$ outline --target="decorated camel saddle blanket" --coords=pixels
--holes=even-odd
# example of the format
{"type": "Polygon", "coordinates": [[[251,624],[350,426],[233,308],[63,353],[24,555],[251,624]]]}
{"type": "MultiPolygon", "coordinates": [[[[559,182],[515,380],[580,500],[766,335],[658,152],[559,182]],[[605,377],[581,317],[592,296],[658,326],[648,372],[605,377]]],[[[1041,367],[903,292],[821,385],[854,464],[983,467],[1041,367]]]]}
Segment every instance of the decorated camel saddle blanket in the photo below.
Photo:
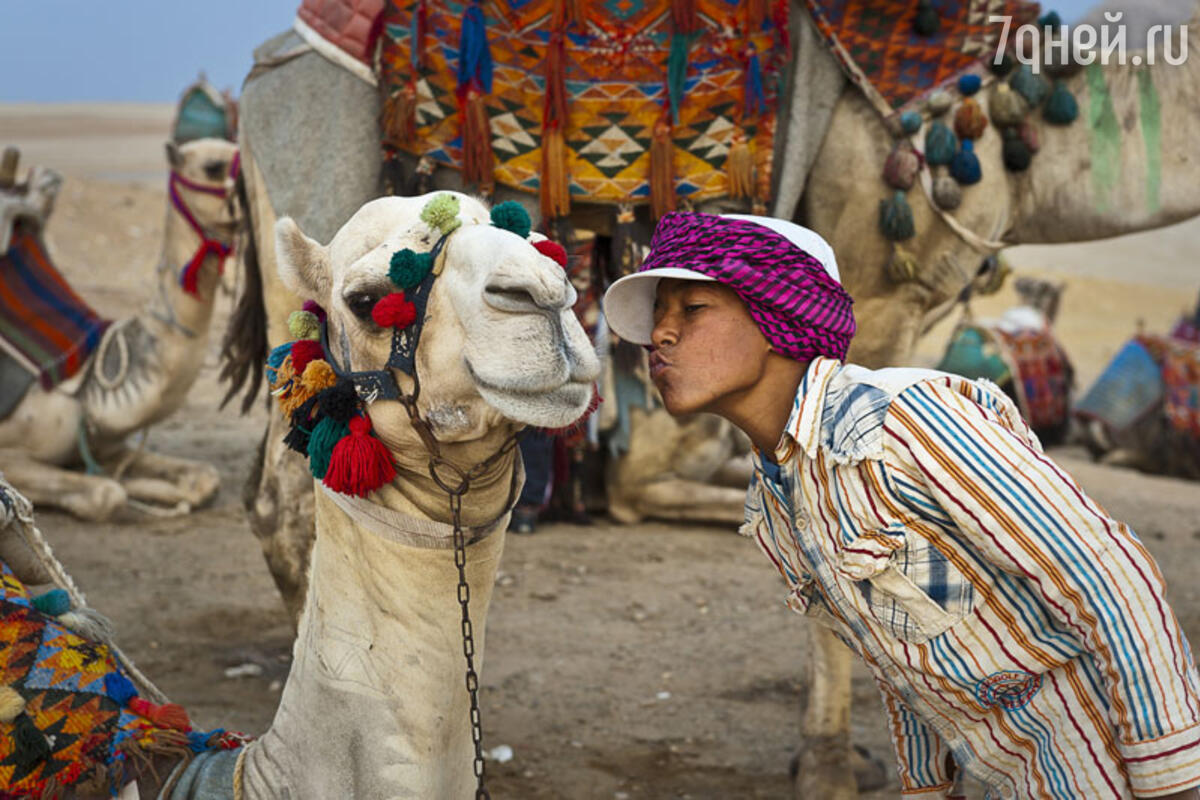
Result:
{"type": "Polygon", "coordinates": [[[1200,442],[1200,344],[1173,336],[1141,336],[1137,338],[1160,366],[1163,386],[1163,412],[1172,431],[1200,442]]]}
{"type": "Polygon", "coordinates": [[[728,196],[754,196],[765,203],[769,192],[779,90],[788,56],[788,4],[721,0],[622,0],[618,2],[573,3],[560,0],[496,0],[462,3],[449,0],[388,0],[383,11],[382,86],[389,101],[384,114],[387,147],[462,170],[467,181],[493,182],[541,195],[544,215],[565,214],[571,198],[603,203],[672,203],[676,195],[696,201],[728,196]]]}
{"type": "Polygon", "coordinates": [[[1082,420],[1100,422],[1113,434],[1121,434],[1161,408],[1165,391],[1161,368],[1155,356],[1138,337],[1127,342],[1074,406],[1073,413],[1082,420]]]}
{"type": "Polygon", "coordinates": [[[0,256],[0,344],[5,354],[38,380],[44,389],[49,390],[76,374],[86,363],[110,322],[99,315],[75,292],[52,262],[41,236],[31,223],[20,221],[13,227],[9,248],[0,256]]]}
{"type": "Polygon", "coordinates": [[[241,747],[246,738],[219,730],[206,732],[192,729],[183,709],[172,704],[156,704],[143,699],[107,644],[87,637],[82,631],[95,625],[94,617],[85,617],[72,607],[67,592],[58,588],[36,596],[0,561],[0,744],[0,798],[57,798],[71,787],[97,794],[114,794],[156,755],[187,760],[198,754],[241,747]]]}

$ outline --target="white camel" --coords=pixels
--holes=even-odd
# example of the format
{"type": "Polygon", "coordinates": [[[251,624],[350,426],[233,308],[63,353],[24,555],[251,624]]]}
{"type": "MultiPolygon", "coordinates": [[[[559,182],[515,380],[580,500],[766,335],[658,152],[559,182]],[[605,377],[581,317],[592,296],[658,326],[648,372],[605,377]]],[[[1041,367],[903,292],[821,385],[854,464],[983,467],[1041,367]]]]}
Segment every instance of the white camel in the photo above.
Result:
{"type": "Polygon", "coordinates": [[[170,192],[162,252],[150,282],[152,292],[141,312],[110,325],[87,364],[76,375],[49,391],[34,383],[0,426],[0,461],[9,479],[38,506],[56,506],[86,520],[104,519],[131,500],[184,512],[209,500],[219,488],[218,472],[211,465],[159,454],[126,444],[127,437],[164,419],[182,405],[202,366],[222,264],[240,221],[233,193],[238,151],[234,144],[218,139],[200,139],[181,146],[166,145],[171,171],[170,192]],[[199,255],[201,260],[187,277],[194,280],[194,293],[181,284],[181,272],[199,255]],[[77,469],[89,459],[102,469],[99,475],[77,469]]]}
{"type": "MultiPolygon", "coordinates": [[[[478,201],[459,195],[461,227],[447,238],[438,263],[414,363],[420,386],[415,421],[400,401],[363,402],[371,424],[395,463],[397,478],[363,499],[335,493],[315,483],[316,530],[307,599],[293,651],[293,664],[270,729],[243,750],[213,753],[186,764],[164,756],[138,775],[140,797],[154,796],[170,773],[170,800],[367,797],[461,798],[471,796],[476,786],[471,694],[466,689],[461,597],[468,596],[477,671],[484,653],[484,627],[510,509],[523,478],[513,438],[524,425],[560,427],[578,420],[589,406],[600,363],[571,310],[576,295],[558,265],[517,235],[487,224],[490,210],[478,201]],[[427,425],[438,452],[438,481],[457,484],[459,471],[473,474],[461,505],[464,571],[458,572],[451,498],[431,476],[430,439],[418,429],[427,425]],[[459,588],[460,573],[470,590],[459,588]]],[[[371,321],[373,302],[397,289],[388,279],[389,259],[400,248],[429,252],[438,234],[418,218],[429,197],[380,199],[367,204],[345,224],[326,247],[309,238],[287,217],[276,226],[281,276],[293,292],[328,309],[327,340],[343,370],[386,370],[393,333],[371,321]]],[[[0,553],[26,564],[23,549],[0,542],[0,553]]],[[[392,369],[402,392],[413,393],[413,378],[392,369]]]]}

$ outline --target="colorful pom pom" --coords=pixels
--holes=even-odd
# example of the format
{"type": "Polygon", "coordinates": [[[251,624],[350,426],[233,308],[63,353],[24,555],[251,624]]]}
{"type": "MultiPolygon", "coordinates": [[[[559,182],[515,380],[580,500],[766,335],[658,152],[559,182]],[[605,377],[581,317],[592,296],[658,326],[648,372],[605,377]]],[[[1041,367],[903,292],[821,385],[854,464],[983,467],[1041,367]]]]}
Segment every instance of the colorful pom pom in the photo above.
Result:
{"type": "Polygon", "coordinates": [[[129,703],[129,707],[132,712],[148,720],[160,728],[168,728],[178,730],[187,730],[191,727],[189,718],[185,710],[179,705],[172,703],[156,704],[139,697],[134,697],[129,703]]]}
{"type": "Polygon", "coordinates": [[[325,322],[327,318],[326,312],[319,304],[312,300],[305,300],[302,306],[302,310],[312,313],[316,316],[319,322],[325,322]]]}
{"type": "Polygon", "coordinates": [[[923,117],[918,111],[907,111],[900,115],[899,122],[903,133],[907,135],[913,135],[920,129],[923,123],[923,117]]]}
{"type": "Polygon", "coordinates": [[[111,672],[104,676],[105,693],[120,706],[127,706],[132,699],[138,696],[137,690],[130,680],[118,672],[111,672]]]}
{"type": "Polygon", "coordinates": [[[530,232],[532,224],[528,213],[520,203],[515,201],[507,201],[494,206],[491,211],[491,220],[493,225],[511,232],[523,238],[527,238],[530,232]]]}
{"type": "Polygon", "coordinates": [[[406,248],[395,252],[390,260],[389,276],[392,282],[404,290],[409,290],[419,285],[425,278],[431,270],[433,265],[433,258],[431,253],[418,253],[406,248]]]}
{"type": "Polygon", "coordinates": [[[55,588],[32,598],[32,605],[43,614],[56,617],[70,610],[71,602],[68,594],[64,589],[55,588]]]}
{"type": "Polygon", "coordinates": [[[1044,108],[1043,113],[1044,118],[1052,124],[1061,125],[1068,125],[1075,121],[1079,113],[1077,101],[1072,92],[1060,81],[1056,81],[1044,108]]]}
{"type": "Polygon", "coordinates": [[[276,384],[277,376],[277,372],[285,360],[290,355],[292,342],[287,342],[272,349],[267,359],[266,374],[269,383],[273,386],[276,384]]]}
{"type": "Polygon", "coordinates": [[[317,396],[317,404],[322,415],[344,423],[348,422],[358,411],[359,399],[353,383],[347,380],[338,383],[334,386],[320,392],[317,396]]]}
{"type": "Polygon", "coordinates": [[[565,269],[567,265],[567,254],[565,249],[559,243],[549,240],[544,240],[534,243],[534,247],[543,255],[549,257],[565,269]]]}
{"type": "Polygon", "coordinates": [[[404,329],[412,325],[416,318],[416,306],[406,298],[403,292],[389,294],[378,300],[372,309],[372,318],[379,327],[404,329]]]}
{"type": "Polygon", "coordinates": [[[968,139],[962,142],[961,148],[950,165],[951,174],[960,184],[967,185],[978,183],[982,177],[981,165],[973,149],[973,143],[968,139]]]}
{"type": "Polygon", "coordinates": [[[947,165],[951,162],[958,147],[958,139],[946,124],[940,121],[934,121],[927,130],[925,138],[925,157],[928,164],[932,166],[938,166],[947,165]]]}
{"type": "Polygon", "coordinates": [[[331,417],[325,417],[314,427],[308,441],[307,454],[309,458],[310,471],[314,478],[323,479],[328,471],[331,456],[336,443],[349,434],[349,428],[345,422],[336,420],[331,417]]]}
{"type": "Polygon", "coordinates": [[[351,418],[349,425],[350,434],[336,443],[323,481],[324,485],[336,492],[362,497],[392,481],[395,476],[395,469],[389,452],[384,444],[371,434],[371,423],[364,415],[351,418]]]}
{"type": "Polygon", "coordinates": [[[439,194],[427,203],[421,212],[420,217],[425,223],[445,236],[452,232],[462,225],[462,221],[458,217],[460,210],[460,203],[457,196],[450,194],[439,194]]]}
{"type": "Polygon", "coordinates": [[[963,102],[955,114],[954,123],[955,132],[960,139],[968,140],[979,138],[987,128],[988,118],[979,104],[974,98],[968,97],[963,102]]]}
{"type": "Polygon", "coordinates": [[[880,228],[887,239],[894,241],[901,241],[910,238],[915,235],[915,228],[911,208],[908,204],[903,191],[896,191],[890,199],[880,201],[880,228]]]}
{"type": "Polygon", "coordinates": [[[980,75],[969,73],[961,76],[958,82],[958,88],[961,93],[966,96],[970,96],[978,92],[982,85],[982,81],[980,75]]]}
{"type": "Polygon", "coordinates": [[[337,383],[338,378],[332,366],[322,358],[310,361],[306,367],[301,377],[301,383],[310,393],[314,394],[331,387],[337,383]]]}
{"type": "Polygon", "coordinates": [[[302,310],[294,311],[289,315],[287,323],[290,334],[296,339],[305,339],[318,340],[320,336],[320,323],[316,315],[311,312],[302,310]]]}
{"type": "Polygon", "coordinates": [[[296,340],[292,345],[291,356],[292,367],[294,375],[303,375],[305,369],[311,361],[324,358],[324,351],[319,342],[307,339],[296,340]]]}

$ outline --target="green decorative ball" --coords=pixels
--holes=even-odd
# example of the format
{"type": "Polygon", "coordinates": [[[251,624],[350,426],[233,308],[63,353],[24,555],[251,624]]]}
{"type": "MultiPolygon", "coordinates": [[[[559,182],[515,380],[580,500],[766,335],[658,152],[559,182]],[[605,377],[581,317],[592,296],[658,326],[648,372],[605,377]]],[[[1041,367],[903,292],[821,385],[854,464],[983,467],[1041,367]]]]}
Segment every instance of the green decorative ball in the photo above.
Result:
{"type": "Polygon", "coordinates": [[[425,205],[419,217],[432,228],[436,229],[443,235],[447,235],[461,226],[462,222],[458,217],[460,210],[460,202],[456,196],[449,194],[439,194],[425,205]]]}
{"type": "Polygon", "coordinates": [[[428,253],[418,253],[406,248],[394,253],[390,262],[389,277],[394,283],[406,291],[420,284],[432,269],[432,255],[428,253]]]}
{"type": "Polygon", "coordinates": [[[494,206],[491,211],[491,220],[493,225],[514,233],[522,238],[527,238],[531,230],[532,223],[528,213],[521,204],[515,201],[507,201],[494,206]]]}

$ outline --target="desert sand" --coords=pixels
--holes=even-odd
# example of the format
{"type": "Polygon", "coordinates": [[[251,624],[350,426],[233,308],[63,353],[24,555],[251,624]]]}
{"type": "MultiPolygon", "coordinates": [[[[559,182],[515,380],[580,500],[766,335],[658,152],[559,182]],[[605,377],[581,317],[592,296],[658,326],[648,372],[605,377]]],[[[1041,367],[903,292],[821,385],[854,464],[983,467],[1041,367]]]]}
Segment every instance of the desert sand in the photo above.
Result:
{"type": "MultiPolygon", "coordinates": [[[[482,696],[485,747],[511,746],[512,761],[488,764],[496,798],[790,798],[787,764],[800,737],[797,703],[806,626],[783,607],[783,585],[752,544],[724,528],[655,524],[621,527],[599,520],[591,528],[547,524],[535,536],[510,536],[488,627],[482,696]]],[[[240,497],[266,417],[265,406],[244,417],[217,407],[222,391],[216,382],[218,341],[214,335],[202,353],[205,369],[185,408],[150,435],[149,448],[210,460],[222,470],[223,486],[213,505],[184,518],[162,519],[133,514],[95,526],[50,511],[39,514],[39,525],[94,606],[112,617],[127,653],[176,701],[188,707],[196,724],[260,733],[269,723],[290,658],[291,630],[242,509],[240,497]],[[227,679],[226,668],[257,664],[259,675],[227,679]]],[[[69,281],[103,313],[119,317],[140,302],[159,247],[165,209],[167,107],[52,107],[0,105],[0,143],[21,145],[27,159],[62,170],[67,179],[47,233],[51,252],[69,281]]],[[[1007,254],[1019,273],[1053,277],[1067,284],[1058,330],[1086,386],[1141,321],[1149,331],[1163,331],[1195,298],[1200,272],[1193,260],[1200,224],[1188,223],[1163,232],[1090,245],[1016,248],[1007,254]]],[[[1200,642],[1200,599],[1195,582],[1200,534],[1200,486],[1091,464],[1079,449],[1052,453],[1100,502],[1138,531],[1164,567],[1173,603],[1192,642],[1200,642]]],[[[875,688],[864,670],[855,667],[854,728],[856,740],[890,763],[891,755],[875,688]]],[[[922,342],[917,361],[935,363],[954,321],[951,317],[922,342]]],[[[1013,302],[1011,289],[974,305],[978,316],[996,315],[1013,302]]],[[[222,296],[214,329],[222,331],[231,299],[222,296]]],[[[894,782],[869,798],[896,797],[894,782]]],[[[447,587],[447,613],[457,613],[452,590],[447,587]]]]}

